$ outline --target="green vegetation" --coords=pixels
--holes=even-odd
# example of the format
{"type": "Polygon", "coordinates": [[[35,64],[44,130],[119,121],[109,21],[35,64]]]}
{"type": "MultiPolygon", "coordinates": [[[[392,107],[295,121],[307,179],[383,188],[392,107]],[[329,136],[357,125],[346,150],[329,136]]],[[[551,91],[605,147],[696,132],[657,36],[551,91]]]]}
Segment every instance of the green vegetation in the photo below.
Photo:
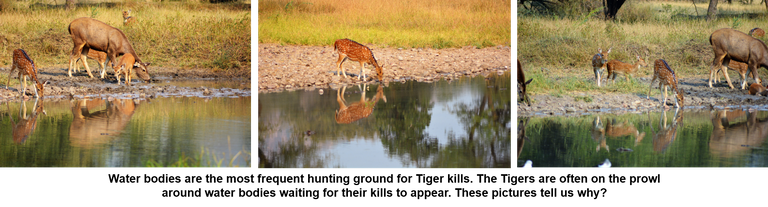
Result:
{"type": "Polygon", "coordinates": [[[268,43],[311,45],[331,45],[337,39],[349,38],[362,43],[369,43],[399,47],[421,47],[444,48],[469,46],[486,47],[498,45],[510,45],[511,21],[510,1],[481,0],[415,1],[396,0],[392,1],[378,0],[370,1],[314,0],[299,1],[277,0],[259,1],[259,43],[268,43]]]}
{"type": "Polygon", "coordinates": [[[151,62],[153,67],[192,68],[208,68],[212,70],[240,74],[249,74],[251,62],[250,4],[238,3],[213,4],[184,2],[140,3],[129,1],[125,3],[113,3],[79,4],[76,10],[68,11],[61,5],[53,5],[37,3],[10,1],[16,4],[9,5],[4,0],[0,9],[0,66],[10,67],[12,63],[12,50],[19,48],[24,49],[40,68],[66,68],[73,45],[67,27],[72,20],[81,17],[92,17],[115,27],[123,31],[142,60],[146,62],[151,62]],[[136,24],[128,26],[123,25],[122,11],[132,9],[131,15],[137,18],[136,24]]]}
{"type": "Polygon", "coordinates": [[[182,152],[179,156],[178,160],[172,163],[162,163],[162,161],[156,161],[152,159],[146,161],[145,164],[146,167],[250,167],[250,152],[244,149],[238,152],[230,158],[225,157],[227,156],[223,152],[220,158],[215,152],[201,148],[200,153],[195,156],[191,157],[187,156],[182,152]],[[233,162],[242,156],[240,155],[248,155],[241,158],[249,165],[247,166],[238,166],[233,162]],[[223,162],[228,161],[227,164],[223,162]]]}
{"type": "MultiPolygon", "coordinates": [[[[698,15],[690,2],[629,2],[620,9],[615,21],[604,21],[600,12],[596,16],[588,8],[570,12],[558,10],[549,14],[528,10],[523,7],[518,7],[518,56],[528,77],[534,79],[527,91],[534,94],[570,94],[576,91],[600,93],[608,92],[646,94],[649,85],[637,82],[635,78],[652,78],[653,62],[657,59],[665,59],[681,78],[708,78],[709,69],[713,56],[708,36],[714,31],[721,28],[732,28],[747,33],[751,28],[767,25],[765,7],[761,5],[722,4],[718,5],[719,17],[717,21],[707,23],[704,19],[706,14],[706,4],[697,4],[698,15]],[[608,83],[603,87],[596,86],[590,58],[598,52],[598,48],[605,50],[613,48],[608,58],[634,64],[636,54],[642,56],[650,66],[641,68],[628,83],[619,75],[615,84],[608,83]]],[[[730,77],[739,77],[733,73],[730,77]]]]}

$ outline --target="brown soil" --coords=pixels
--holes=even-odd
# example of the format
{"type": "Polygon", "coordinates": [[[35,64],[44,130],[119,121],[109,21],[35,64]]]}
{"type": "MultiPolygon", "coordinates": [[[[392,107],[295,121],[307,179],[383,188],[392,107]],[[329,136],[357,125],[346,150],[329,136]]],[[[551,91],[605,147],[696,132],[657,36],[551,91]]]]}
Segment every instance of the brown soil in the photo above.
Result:
{"type": "MultiPolygon", "coordinates": [[[[38,79],[42,81],[49,81],[43,99],[65,99],[75,97],[80,97],[104,96],[122,98],[146,98],[176,96],[221,97],[250,96],[250,77],[242,78],[238,74],[226,73],[215,73],[205,69],[180,69],[157,67],[150,66],[149,69],[152,76],[152,83],[146,83],[133,75],[132,86],[126,86],[124,82],[118,85],[112,72],[108,69],[105,79],[100,79],[96,71],[91,71],[95,78],[90,78],[82,67],[79,73],[73,73],[73,77],[67,76],[67,69],[59,67],[39,68],[38,79]],[[164,85],[152,84],[161,81],[194,81],[232,81],[242,83],[236,88],[225,88],[187,87],[179,87],[171,85],[164,85]]],[[[20,99],[19,91],[20,87],[18,82],[12,81],[8,88],[0,87],[0,101],[11,101],[20,99]]],[[[34,97],[33,81],[28,81],[25,99],[34,97]]],[[[5,67],[0,71],[8,75],[10,67],[5,67]]],[[[92,65],[91,70],[97,70],[92,65]]],[[[16,73],[11,77],[16,78],[16,73]]]]}
{"type": "MultiPolygon", "coordinates": [[[[334,51],[333,46],[283,46],[275,44],[261,44],[259,46],[258,84],[260,92],[273,92],[306,88],[319,88],[336,87],[340,85],[355,84],[366,82],[378,82],[375,70],[371,65],[365,65],[367,80],[359,81],[357,75],[360,71],[360,63],[347,60],[343,65],[347,74],[352,76],[347,78],[335,75],[337,67],[338,54],[334,51]]],[[[369,45],[379,64],[383,64],[384,82],[413,80],[422,81],[440,80],[440,78],[455,79],[466,75],[470,76],[484,72],[509,70],[511,66],[511,52],[510,47],[500,46],[478,49],[473,47],[442,49],[430,49],[414,48],[410,49],[396,48],[378,48],[369,45]]]]}
{"type": "MultiPolygon", "coordinates": [[[[621,113],[642,112],[656,110],[660,110],[662,106],[659,100],[662,98],[658,88],[658,81],[654,85],[650,100],[646,98],[646,94],[621,94],[575,93],[570,96],[557,97],[550,95],[532,95],[534,101],[529,108],[522,102],[518,102],[518,116],[549,116],[554,115],[577,116],[592,113],[621,113]],[[591,97],[592,101],[587,103],[582,99],[576,100],[572,97],[591,97]]],[[[684,92],[685,105],[683,109],[739,108],[743,109],[750,108],[768,108],[768,97],[749,95],[747,90],[738,89],[741,80],[732,80],[736,89],[730,89],[726,83],[713,84],[713,88],[708,88],[708,78],[684,78],[679,80],[679,86],[684,92]]],[[[664,108],[674,110],[674,99],[671,91],[668,91],[667,104],[664,108]]],[[[637,78],[647,86],[651,78],[637,78]]]]}

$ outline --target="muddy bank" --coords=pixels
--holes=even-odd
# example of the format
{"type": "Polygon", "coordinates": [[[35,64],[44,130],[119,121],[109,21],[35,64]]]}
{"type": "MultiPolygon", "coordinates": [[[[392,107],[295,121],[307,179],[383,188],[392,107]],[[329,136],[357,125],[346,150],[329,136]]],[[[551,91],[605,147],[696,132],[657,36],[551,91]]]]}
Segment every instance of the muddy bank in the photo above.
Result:
{"type": "MultiPolygon", "coordinates": [[[[48,100],[102,96],[103,97],[128,98],[146,98],[176,96],[193,96],[206,98],[217,97],[235,97],[250,96],[250,77],[240,78],[235,75],[224,73],[215,73],[205,69],[179,69],[156,67],[150,67],[150,72],[153,80],[150,84],[134,76],[132,80],[132,86],[128,86],[123,83],[118,85],[114,76],[109,69],[104,79],[98,78],[98,71],[92,71],[95,78],[90,78],[82,67],[79,73],[73,73],[73,77],[68,77],[66,68],[57,67],[39,68],[38,80],[50,82],[45,88],[44,98],[48,100]],[[176,86],[175,83],[189,82],[191,81],[202,83],[201,86],[176,86]],[[217,82],[230,82],[229,87],[211,87],[207,86],[217,82]]],[[[19,83],[13,80],[8,88],[0,87],[0,101],[12,101],[19,100],[19,90],[21,90],[19,83]]],[[[34,98],[33,81],[28,81],[27,89],[25,98],[34,98]]],[[[4,67],[0,72],[8,74],[11,67],[4,67]]],[[[11,77],[16,78],[16,73],[11,77]]],[[[5,82],[0,84],[4,86],[5,82]]]]}
{"type": "MultiPolygon", "coordinates": [[[[333,46],[283,46],[275,44],[263,44],[259,46],[259,56],[258,77],[259,92],[273,92],[309,88],[324,88],[350,84],[377,82],[376,73],[372,66],[366,65],[366,72],[367,80],[360,81],[356,75],[360,73],[360,63],[347,60],[343,65],[347,74],[353,74],[353,76],[345,78],[335,75],[337,67],[338,54],[334,51],[333,46]]],[[[381,48],[369,45],[379,64],[384,64],[384,82],[413,80],[422,81],[431,81],[443,78],[450,80],[459,78],[463,76],[472,76],[486,72],[501,72],[511,69],[511,52],[510,47],[500,46],[478,49],[473,47],[442,49],[428,49],[414,48],[410,49],[396,48],[381,48]]]]}
{"type": "MultiPolygon", "coordinates": [[[[660,95],[658,87],[658,81],[654,85],[650,100],[646,98],[645,92],[640,94],[624,94],[612,93],[604,94],[600,93],[580,92],[573,93],[568,96],[557,97],[550,95],[536,95],[530,96],[535,100],[530,107],[518,101],[518,116],[578,116],[593,113],[624,113],[654,111],[661,110],[660,95]],[[589,97],[592,101],[586,102],[583,97],[589,97]]],[[[679,87],[684,91],[685,103],[684,109],[720,109],[725,108],[742,109],[753,108],[768,109],[768,97],[749,95],[748,90],[730,89],[726,83],[713,84],[713,88],[708,87],[707,78],[684,78],[679,80],[679,87]]],[[[666,108],[674,111],[674,101],[671,91],[668,91],[667,104],[666,108]]],[[[637,78],[648,87],[651,78],[637,78]]],[[[741,82],[735,81],[734,86],[741,82]]]]}

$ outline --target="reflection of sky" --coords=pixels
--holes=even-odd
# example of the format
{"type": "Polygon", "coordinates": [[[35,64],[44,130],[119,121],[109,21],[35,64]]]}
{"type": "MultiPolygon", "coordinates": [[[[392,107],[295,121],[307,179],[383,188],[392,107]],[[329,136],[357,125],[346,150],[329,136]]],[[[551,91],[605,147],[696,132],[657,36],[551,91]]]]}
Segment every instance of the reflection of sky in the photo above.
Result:
{"type": "MultiPolygon", "coordinates": [[[[332,161],[330,165],[325,167],[334,167],[338,166],[342,167],[365,168],[395,168],[404,167],[400,160],[395,157],[390,157],[379,139],[378,138],[373,140],[355,139],[349,142],[339,143],[324,153],[330,153],[337,152],[337,156],[334,157],[339,164],[332,161]]],[[[415,167],[413,164],[408,167],[415,167]]]]}
{"type": "Polygon", "coordinates": [[[471,87],[462,87],[460,91],[450,100],[443,102],[436,102],[439,101],[436,97],[432,96],[432,100],[435,104],[431,112],[432,116],[429,125],[426,130],[430,137],[431,138],[437,138],[441,145],[447,143],[448,132],[451,132],[458,137],[466,136],[466,130],[459,120],[459,117],[454,113],[452,113],[448,110],[456,110],[456,106],[461,103],[463,103],[469,106],[473,106],[472,101],[476,99],[481,94],[477,94],[471,87]]]}

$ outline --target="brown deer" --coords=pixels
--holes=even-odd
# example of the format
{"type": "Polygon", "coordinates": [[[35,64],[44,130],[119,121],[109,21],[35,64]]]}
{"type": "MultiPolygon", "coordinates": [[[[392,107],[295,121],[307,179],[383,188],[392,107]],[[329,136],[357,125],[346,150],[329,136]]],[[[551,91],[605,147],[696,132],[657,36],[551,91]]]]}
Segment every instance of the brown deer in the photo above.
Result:
{"type": "Polygon", "coordinates": [[[19,80],[22,90],[20,90],[21,96],[24,96],[26,92],[27,81],[27,77],[29,77],[36,82],[34,87],[35,97],[39,97],[44,95],[44,87],[50,82],[46,81],[41,83],[36,76],[38,72],[35,65],[33,61],[27,54],[24,50],[20,49],[13,50],[13,64],[11,69],[9,73],[8,80],[6,84],[6,90],[10,82],[10,78],[14,71],[18,69],[18,74],[19,80]]]}
{"type": "MultiPolygon", "coordinates": [[[[104,52],[93,50],[89,50],[88,54],[86,55],[88,59],[96,60],[98,63],[99,68],[101,71],[101,75],[103,78],[106,72],[105,69],[107,61],[107,54],[104,52]]],[[[77,65],[74,69],[75,73],[79,73],[80,69],[77,65]]],[[[76,61],[76,62],[81,61],[79,57],[76,61]]]]}
{"type": "MultiPolygon", "coordinates": [[[[721,69],[725,71],[731,60],[747,63],[750,72],[753,76],[756,83],[762,83],[757,73],[758,66],[768,68],[768,47],[760,40],[754,38],[744,33],[728,28],[717,30],[710,35],[710,43],[713,47],[714,57],[712,65],[710,69],[709,87],[712,88],[712,79],[717,69],[721,69]]],[[[727,72],[725,72],[726,81],[732,90],[734,87],[731,82],[727,72]]],[[[743,81],[741,89],[746,89],[747,82],[743,81]]]]}
{"type": "Polygon", "coordinates": [[[752,83],[749,88],[749,94],[752,95],[760,95],[764,96],[768,95],[768,90],[766,90],[766,87],[765,87],[760,84],[756,83],[752,83]]]}
{"type": "Polygon", "coordinates": [[[598,53],[593,56],[592,61],[593,71],[595,75],[595,78],[599,88],[601,85],[601,78],[602,74],[601,73],[606,70],[606,64],[608,61],[608,55],[611,51],[611,47],[607,52],[603,52],[599,47],[598,52],[598,53]]]}
{"type": "Polygon", "coordinates": [[[123,11],[122,13],[124,20],[124,26],[128,26],[134,23],[135,23],[136,18],[131,16],[130,15],[131,11],[130,9],[127,11],[123,11]]]}
{"type": "Polygon", "coordinates": [[[678,87],[678,79],[675,74],[675,73],[669,66],[665,60],[661,59],[656,59],[654,66],[654,73],[651,83],[650,81],[649,91],[646,98],[650,100],[650,94],[653,84],[656,79],[659,79],[659,87],[660,93],[663,88],[663,97],[661,101],[662,103],[662,107],[666,106],[667,96],[667,87],[670,87],[673,91],[675,95],[675,107],[679,108],[683,107],[684,103],[684,99],[682,91],[678,87]]]}
{"type": "MultiPolygon", "coordinates": [[[[754,78],[754,74],[749,72],[748,67],[749,66],[745,63],[732,60],[727,67],[728,69],[736,71],[740,74],[741,78],[744,83],[746,81],[746,77],[749,76],[750,78],[754,78]]],[[[720,83],[720,74],[723,72],[722,68],[716,71],[715,78],[717,78],[713,81],[716,83],[720,83]]]]}
{"type": "Polygon", "coordinates": [[[115,76],[119,86],[120,82],[120,73],[124,74],[126,81],[125,81],[128,86],[132,85],[131,84],[131,70],[138,67],[134,66],[135,60],[135,58],[130,54],[124,54],[118,61],[117,65],[112,66],[114,70],[115,76]]]}
{"type": "MultiPolygon", "coordinates": [[[[680,111],[675,110],[674,118],[671,125],[667,125],[667,120],[666,111],[662,111],[662,115],[660,117],[659,127],[659,131],[657,133],[653,128],[653,126],[650,126],[653,134],[653,150],[657,152],[664,152],[670,145],[674,141],[676,137],[678,126],[682,125],[683,119],[683,113],[677,113],[680,111]]],[[[650,118],[650,111],[649,113],[649,120],[650,118]]]]}
{"type": "Polygon", "coordinates": [[[383,82],[383,66],[380,66],[371,51],[368,47],[356,42],[349,39],[340,39],[335,41],[334,46],[334,50],[339,54],[339,58],[337,62],[337,76],[340,72],[346,79],[346,74],[345,69],[341,66],[343,66],[344,61],[348,59],[354,61],[359,62],[361,66],[361,71],[358,76],[361,80],[365,77],[364,68],[364,64],[367,63],[374,66],[376,70],[378,77],[379,82],[383,82]]]}
{"type": "MultiPolygon", "coordinates": [[[[36,127],[37,119],[37,115],[40,113],[46,114],[42,101],[38,106],[38,100],[40,99],[35,99],[34,108],[31,115],[27,116],[26,112],[26,108],[25,101],[22,99],[20,106],[19,117],[19,121],[18,123],[14,121],[12,116],[9,113],[9,117],[12,123],[13,127],[12,133],[12,137],[15,143],[20,144],[26,141],[27,139],[34,131],[36,127]]],[[[10,111],[9,105],[7,103],[8,110],[10,111]]]]}
{"type": "Polygon", "coordinates": [[[762,119],[758,119],[758,110],[753,110],[746,112],[741,110],[730,112],[722,110],[710,114],[713,130],[709,143],[710,153],[719,157],[734,157],[743,156],[744,153],[748,153],[756,147],[762,146],[768,136],[768,120],[762,119]],[[747,117],[745,121],[733,122],[736,118],[743,117],[745,113],[747,117]]]}
{"type": "Polygon", "coordinates": [[[379,99],[383,99],[386,104],[386,96],[383,95],[383,86],[379,85],[377,89],[377,93],[373,99],[366,99],[365,94],[365,85],[362,91],[362,95],[360,101],[346,106],[343,96],[346,87],[342,85],[342,89],[337,90],[337,101],[340,107],[335,113],[335,119],[337,123],[342,124],[348,124],[361,119],[367,117],[372,113],[375,106],[379,99]]]}
{"type": "Polygon", "coordinates": [[[750,30],[748,34],[749,35],[756,38],[761,38],[765,35],[765,31],[759,28],[754,28],[750,30]]]}
{"type": "Polygon", "coordinates": [[[615,83],[615,79],[618,72],[624,74],[626,81],[629,81],[629,76],[637,71],[641,66],[646,68],[647,64],[640,56],[637,56],[638,61],[634,65],[626,63],[616,60],[612,60],[606,63],[607,73],[608,75],[606,79],[611,78],[613,83],[615,83]]]}
{"type": "Polygon", "coordinates": [[[521,98],[525,101],[528,106],[530,106],[530,98],[527,93],[526,89],[528,84],[533,80],[531,79],[525,82],[525,76],[521,66],[521,64],[519,60],[517,61],[518,73],[518,81],[517,79],[518,85],[518,93],[521,98]]]}
{"type": "Polygon", "coordinates": [[[616,138],[620,137],[631,136],[635,138],[635,146],[644,138],[645,132],[640,133],[640,131],[632,124],[625,120],[623,123],[616,123],[614,119],[614,121],[608,122],[605,128],[605,135],[608,137],[612,137],[616,138]]]}
{"type": "Polygon", "coordinates": [[[111,101],[100,99],[86,100],[84,99],[71,102],[71,108],[73,116],[73,120],[70,126],[69,133],[70,144],[78,147],[89,148],[109,142],[112,137],[119,136],[125,129],[139,104],[133,100],[129,99],[118,99],[111,101]],[[101,109],[96,111],[93,109],[101,109]]]}
{"type": "MultiPolygon", "coordinates": [[[[82,60],[88,74],[93,79],[92,75],[86,61],[86,57],[91,49],[107,53],[107,59],[112,60],[116,60],[119,55],[130,54],[134,57],[138,67],[136,71],[138,76],[148,82],[150,81],[150,75],[147,68],[151,63],[146,63],[141,60],[136,53],[125,35],[118,29],[108,25],[100,21],[87,17],[83,17],[74,20],[70,23],[68,29],[74,44],[70,57],[68,71],[68,75],[72,78],[72,70],[78,58],[82,60]]],[[[102,73],[102,79],[104,74],[102,73]]]]}

